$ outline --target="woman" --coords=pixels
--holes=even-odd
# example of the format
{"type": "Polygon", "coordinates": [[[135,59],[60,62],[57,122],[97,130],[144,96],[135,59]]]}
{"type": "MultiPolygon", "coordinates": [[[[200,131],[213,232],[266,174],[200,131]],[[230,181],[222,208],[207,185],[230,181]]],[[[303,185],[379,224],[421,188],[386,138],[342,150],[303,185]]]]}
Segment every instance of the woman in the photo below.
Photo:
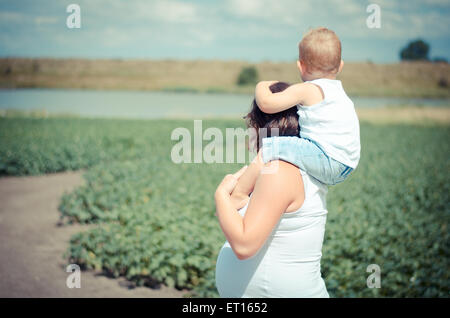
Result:
{"type": "MultiPolygon", "coordinates": [[[[239,209],[241,200],[233,200],[232,195],[240,179],[252,180],[252,166],[243,168],[233,175],[227,175],[216,189],[215,196],[217,217],[227,240],[220,251],[216,266],[216,285],[221,297],[329,297],[320,272],[321,251],[326,223],[326,186],[316,180],[289,163],[282,161],[273,161],[265,166],[274,173],[261,173],[255,177],[254,186],[249,188],[250,198],[243,208],[239,209]],[[270,165],[277,165],[275,170],[270,169],[270,165]]],[[[253,128],[279,128],[279,135],[290,136],[298,136],[298,119],[295,108],[276,114],[271,115],[262,113],[254,102],[252,110],[247,116],[247,124],[253,128]]],[[[289,84],[277,83],[271,86],[271,91],[276,92],[285,89],[289,84]]],[[[259,150],[261,144],[258,136],[256,148],[259,150]]]]}

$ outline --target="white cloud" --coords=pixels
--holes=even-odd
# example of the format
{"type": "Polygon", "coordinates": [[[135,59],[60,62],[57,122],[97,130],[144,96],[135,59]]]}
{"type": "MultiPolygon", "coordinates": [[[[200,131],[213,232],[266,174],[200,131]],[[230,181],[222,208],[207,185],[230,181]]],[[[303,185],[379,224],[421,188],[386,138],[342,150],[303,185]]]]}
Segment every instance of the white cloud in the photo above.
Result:
{"type": "Polygon", "coordinates": [[[110,26],[105,28],[102,32],[102,36],[99,37],[99,39],[105,46],[110,47],[121,47],[127,44],[130,40],[129,30],[125,30],[121,28],[117,28],[113,26],[110,26]]]}
{"type": "Polygon", "coordinates": [[[38,25],[47,24],[53,24],[57,23],[60,19],[56,18],[58,17],[44,16],[39,16],[34,18],[34,22],[38,25]]]}
{"type": "Polygon", "coordinates": [[[403,38],[422,37],[427,38],[431,37],[433,38],[442,36],[448,33],[449,25],[449,21],[446,16],[434,11],[428,12],[412,12],[390,11],[386,10],[381,13],[381,21],[382,26],[380,32],[379,37],[388,38],[403,38]]]}
{"type": "Polygon", "coordinates": [[[93,1],[79,0],[82,10],[88,10],[93,15],[110,17],[113,20],[142,20],[150,22],[164,22],[176,24],[181,23],[188,23],[195,22],[198,17],[198,13],[200,6],[196,4],[173,0],[133,0],[121,1],[99,0],[93,1]]]}
{"type": "Polygon", "coordinates": [[[264,7],[264,1],[252,0],[243,1],[239,0],[230,0],[227,2],[227,6],[231,12],[239,16],[250,17],[257,17],[261,15],[261,11],[263,11],[264,7]]]}
{"type": "Polygon", "coordinates": [[[312,8],[311,2],[290,0],[284,1],[260,0],[228,0],[225,4],[226,10],[237,17],[246,18],[250,18],[258,20],[270,22],[272,24],[298,25],[299,20],[300,21],[311,12],[312,8]]]}
{"type": "Polygon", "coordinates": [[[159,0],[157,1],[138,1],[134,9],[135,13],[141,16],[145,16],[151,19],[157,19],[155,20],[171,23],[188,23],[195,22],[198,18],[198,6],[194,4],[177,1],[169,0],[159,0]]]}
{"type": "Polygon", "coordinates": [[[4,11],[2,12],[0,12],[0,21],[3,23],[21,23],[25,21],[28,21],[29,19],[27,16],[21,13],[4,11]]]}
{"type": "Polygon", "coordinates": [[[422,5],[424,3],[431,6],[439,6],[450,7],[450,1],[446,0],[421,0],[422,5]]]}
{"type": "MultiPolygon", "coordinates": [[[[104,50],[122,52],[127,50],[133,54],[146,50],[157,49],[162,56],[176,47],[186,51],[193,56],[198,55],[220,55],[233,54],[238,57],[242,50],[242,56],[268,56],[265,50],[278,54],[274,46],[294,51],[302,33],[311,27],[324,26],[334,29],[341,39],[364,46],[368,41],[393,40],[402,43],[412,38],[420,37],[430,41],[435,40],[439,41],[449,37],[450,21],[449,16],[450,0],[415,0],[403,1],[381,0],[288,0],[222,0],[218,1],[174,0],[94,0],[76,0],[81,7],[82,21],[83,28],[77,32],[68,33],[65,23],[66,13],[63,5],[55,5],[55,2],[41,0],[40,5],[27,10],[24,5],[21,9],[0,8],[0,39],[23,44],[22,48],[39,47],[43,41],[36,41],[37,37],[65,53],[72,42],[87,45],[80,52],[88,52],[104,50]],[[369,3],[378,3],[381,8],[381,29],[370,29],[365,25],[368,14],[365,9],[369,3]]],[[[5,47],[11,47],[13,43],[3,43],[5,47]]],[[[387,52],[392,48],[379,48],[387,52]]]]}

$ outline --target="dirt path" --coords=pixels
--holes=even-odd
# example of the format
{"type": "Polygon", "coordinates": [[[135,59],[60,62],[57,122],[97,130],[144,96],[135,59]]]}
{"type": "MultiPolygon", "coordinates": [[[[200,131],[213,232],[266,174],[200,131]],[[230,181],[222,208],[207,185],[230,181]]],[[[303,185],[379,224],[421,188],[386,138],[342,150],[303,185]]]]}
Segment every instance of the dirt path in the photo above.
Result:
{"type": "Polygon", "coordinates": [[[181,291],[163,286],[159,289],[152,289],[144,287],[128,288],[129,285],[125,279],[112,279],[93,272],[81,272],[81,289],[69,289],[66,285],[66,280],[69,274],[64,271],[67,263],[62,256],[66,249],[71,235],[87,228],[79,225],[58,227],[59,213],[57,209],[61,195],[84,182],[79,171],[35,177],[14,177],[0,178],[0,297],[146,297],[151,298],[166,297],[170,298],[184,296],[181,291]]]}

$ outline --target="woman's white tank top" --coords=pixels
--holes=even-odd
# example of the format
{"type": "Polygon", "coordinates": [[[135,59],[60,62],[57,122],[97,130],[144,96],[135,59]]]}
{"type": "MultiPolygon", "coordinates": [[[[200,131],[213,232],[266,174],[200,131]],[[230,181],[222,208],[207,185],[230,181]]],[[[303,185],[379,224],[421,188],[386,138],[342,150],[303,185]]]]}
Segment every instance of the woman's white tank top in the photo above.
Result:
{"type": "MultiPolygon", "coordinates": [[[[326,201],[327,187],[302,171],[305,194],[305,200],[301,208],[294,212],[284,213],[265,243],[253,257],[245,260],[239,260],[233,252],[229,243],[225,242],[218,255],[216,266],[216,286],[221,297],[255,297],[259,298],[266,297],[274,298],[285,297],[329,297],[320,270],[321,253],[327,216],[326,201]]],[[[248,206],[248,203],[239,213],[244,216],[248,206]]]]}

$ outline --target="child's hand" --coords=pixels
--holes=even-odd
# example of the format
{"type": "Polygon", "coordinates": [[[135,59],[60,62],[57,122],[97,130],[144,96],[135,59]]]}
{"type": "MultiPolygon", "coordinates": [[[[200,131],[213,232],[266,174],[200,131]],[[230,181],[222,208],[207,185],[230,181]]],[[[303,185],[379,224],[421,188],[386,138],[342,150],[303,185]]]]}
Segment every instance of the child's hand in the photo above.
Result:
{"type": "Polygon", "coordinates": [[[231,196],[231,200],[236,210],[239,210],[243,208],[248,202],[250,198],[249,197],[249,196],[244,195],[240,196],[236,195],[233,193],[231,196]]]}
{"type": "Polygon", "coordinates": [[[240,170],[233,174],[227,174],[217,188],[216,192],[223,192],[229,194],[231,194],[236,186],[237,183],[239,179],[244,173],[247,168],[247,165],[243,167],[240,170]]]}

